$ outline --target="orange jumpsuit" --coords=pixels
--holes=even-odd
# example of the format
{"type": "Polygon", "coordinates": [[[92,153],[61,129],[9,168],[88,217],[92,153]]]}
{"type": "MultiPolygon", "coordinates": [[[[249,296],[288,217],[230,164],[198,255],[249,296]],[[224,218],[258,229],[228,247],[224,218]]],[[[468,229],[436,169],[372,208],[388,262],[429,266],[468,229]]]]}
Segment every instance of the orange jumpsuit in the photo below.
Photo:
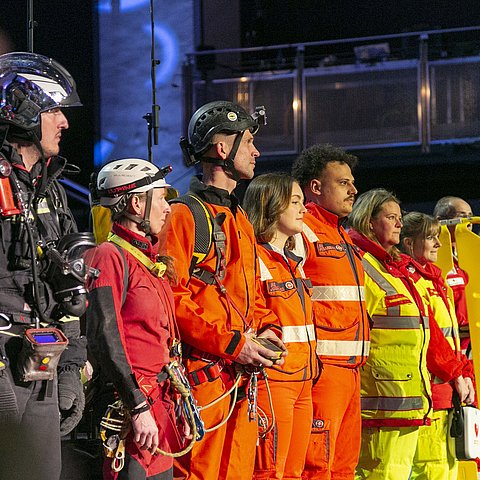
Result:
{"type": "MultiPolygon", "coordinates": [[[[178,326],[186,346],[184,350],[185,365],[191,382],[198,383],[191,388],[199,406],[204,407],[219,397],[232,386],[235,374],[229,363],[234,362],[245,342],[244,332],[250,329],[256,330],[260,319],[266,323],[274,323],[275,316],[265,308],[262,297],[256,291],[260,286],[253,228],[244,213],[238,206],[237,199],[225,190],[205,185],[194,177],[189,190],[202,199],[215,217],[219,213],[226,214],[222,229],[226,236],[225,255],[226,274],[222,282],[226,292],[226,296],[215,282],[209,284],[194,276],[190,277],[189,270],[194,249],[195,233],[195,222],[189,208],[182,204],[172,204],[172,211],[160,236],[160,252],[174,257],[179,284],[173,288],[178,326]]],[[[247,411],[247,401],[244,395],[237,402],[230,418],[223,426],[208,434],[186,455],[178,459],[174,464],[176,476],[183,478],[208,480],[219,479],[251,479],[254,467],[255,452],[258,430],[256,422],[249,422],[247,411]]],[[[230,405],[230,395],[212,407],[202,409],[201,415],[207,429],[216,426],[227,416],[230,405]]],[[[206,258],[196,266],[214,274],[216,267],[216,249],[212,248],[206,258]]]]}
{"type": "Polygon", "coordinates": [[[341,225],[337,216],[310,202],[306,205],[308,212],[304,218],[304,230],[302,235],[306,249],[305,274],[312,280],[314,321],[316,327],[317,343],[316,352],[323,366],[320,378],[313,387],[313,418],[310,442],[303,475],[303,479],[353,479],[360,449],[361,427],[360,404],[360,384],[359,367],[365,363],[369,350],[369,327],[364,298],[364,275],[360,254],[341,225]]]}
{"type": "MultiPolygon", "coordinates": [[[[254,479],[260,480],[271,479],[301,479],[308,445],[312,419],[312,379],[317,375],[317,361],[315,353],[315,330],[312,317],[311,282],[306,279],[300,263],[301,259],[286,249],[284,254],[268,244],[261,244],[258,248],[263,294],[266,300],[266,304],[277,316],[276,327],[282,331],[280,335],[288,350],[288,354],[282,367],[273,367],[267,370],[268,378],[275,415],[275,426],[266,436],[260,437],[257,452],[254,479]]],[[[258,406],[265,414],[270,425],[272,421],[271,410],[266,386],[263,382],[259,385],[258,406]]]]}

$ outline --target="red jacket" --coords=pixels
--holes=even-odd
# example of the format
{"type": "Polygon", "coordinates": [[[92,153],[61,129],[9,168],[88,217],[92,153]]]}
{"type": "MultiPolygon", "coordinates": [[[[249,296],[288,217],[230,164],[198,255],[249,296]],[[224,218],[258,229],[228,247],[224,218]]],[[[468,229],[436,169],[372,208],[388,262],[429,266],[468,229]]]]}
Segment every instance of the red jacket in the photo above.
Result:
{"type": "MultiPolygon", "coordinates": [[[[89,252],[90,264],[101,272],[89,294],[89,302],[86,314],[86,321],[88,344],[96,365],[100,366],[102,372],[114,385],[126,408],[131,409],[149,398],[151,407],[150,411],[161,433],[160,448],[173,451],[178,448],[173,405],[168,379],[158,385],[157,376],[170,360],[170,346],[176,334],[173,297],[169,284],[165,279],[156,277],[128,251],[122,249],[122,254],[112,242],[105,242],[89,252]],[[127,288],[125,296],[125,278],[127,278],[127,288]],[[124,276],[128,267],[128,278],[124,276]]],[[[161,455],[152,456],[147,451],[138,449],[131,430],[126,439],[125,452],[141,464],[149,478],[169,469],[173,466],[173,458],[161,455]]],[[[155,262],[156,250],[149,240],[114,223],[111,230],[155,262]]]]}
{"type": "MultiPolygon", "coordinates": [[[[86,316],[88,344],[102,370],[114,384],[126,406],[132,408],[146,399],[138,387],[138,378],[142,375],[149,378],[154,378],[170,360],[169,345],[175,334],[174,302],[172,292],[167,280],[155,277],[127,251],[123,250],[128,270],[128,290],[123,303],[125,262],[118,248],[110,242],[105,242],[90,252],[92,266],[100,270],[101,274],[94,283],[89,295],[89,305],[86,316]]],[[[112,231],[136,247],[154,261],[155,257],[155,250],[149,240],[128,230],[117,224],[113,224],[112,231]]]]}
{"type": "Polygon", "coordinates": [[[364,298],[364,273],[359,252],[342,226],[337,216],[315,204],[309,202],[306,206],[308,211],[304,218],[304,229],[302,235],[307,252],[302,252],[300,242],[297,242],[296,252],[305,259],[304,267],[305,273],[311,280],[313,286],[314,318],[317,336],[317,354],[322,362],[349,368],[355,368],[364,364],[368,355],[370,333],[364,298]]]}

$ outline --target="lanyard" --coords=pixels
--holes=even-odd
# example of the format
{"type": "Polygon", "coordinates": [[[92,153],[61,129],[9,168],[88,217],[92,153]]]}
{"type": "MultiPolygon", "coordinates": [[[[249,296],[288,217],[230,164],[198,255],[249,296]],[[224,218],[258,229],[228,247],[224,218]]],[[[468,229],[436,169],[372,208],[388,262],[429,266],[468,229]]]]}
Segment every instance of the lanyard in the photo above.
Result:
{"type": "Polygon", "coordinates": [[[133,246],[128,242],[114,233],[110,232],[108,236],[107,240],[112,242],[128,251],[131,254],[152,273],[155,277],[163,277],[167,267],[163,262],[154,262],[149,259],[146,255],[137,248],[133,246]]]}

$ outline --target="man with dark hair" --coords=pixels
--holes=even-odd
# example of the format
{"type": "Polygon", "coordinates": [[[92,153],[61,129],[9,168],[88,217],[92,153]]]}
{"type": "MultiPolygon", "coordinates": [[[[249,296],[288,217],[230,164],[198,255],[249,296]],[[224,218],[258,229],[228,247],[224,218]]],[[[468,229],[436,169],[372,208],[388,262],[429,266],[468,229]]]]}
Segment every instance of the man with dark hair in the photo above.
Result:
{"type": "Polygon", "coordinates": [[[303,236],[297,239],[297,253],[305,259],[304,269],[307,277],[312,280],[314,317],[317,337],[316,353],[323,366],[322,374],[313,389],[313,422],[303,478],[328,480],[333,479],[351,480],[358,461],[361,433],[360,398],[360,378],[359,367],[365,363],[369,350],[369,327],[364,298],[364,275],[360,255],[342,225],[352,208],[356,193],[352,171],[358,159],[341,149],[328,145],[315,145],[301,153],[293,164],[292,173],[304,190],[307,212],[304,217],[303,236]]]}
{"type": "Polygon", "coordinates": [[[81,257],[67,258],[81,244],[94,246],[93,237],[78,233],[75,222],[67,204],[66,194],[58,180],[67,168],[67,161],[58,155],[62,134],[69,126],[62,108],[81,105],[73,78],[62,66],[52,59],[32,53],[16,52],[0,56],[0,156],[1,172],[0,229],[3,247],[0,254],[0,479],[7,480],[34,478],[40,480],[57,480],[61,474],[60,437],[73,429],[81,418],[84,404],[83,390],[79,373],[86,361],[86,339],[81,336],[78,316],[84,313],[86,305],[84,284],[86,268],[81,257]]]}

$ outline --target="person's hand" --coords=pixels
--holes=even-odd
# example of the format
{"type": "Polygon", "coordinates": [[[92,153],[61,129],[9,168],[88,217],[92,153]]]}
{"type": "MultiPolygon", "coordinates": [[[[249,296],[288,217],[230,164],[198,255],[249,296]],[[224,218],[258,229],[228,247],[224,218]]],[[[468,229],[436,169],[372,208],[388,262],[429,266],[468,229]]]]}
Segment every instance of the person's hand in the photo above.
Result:
{"type": "MultiPolygon", "coordinates": [[[[134,441],[136,442],[140,449],[149,451],[153,455],[154,455],[159,444],[158,428],[150,410],[148,410],[131,416],[131,420],[134,437],[134,441]]],[[[143,407],[144,403],[137,406],[136,408],[143,407]]]]}
{"type": "Polygon", "coordinates": [[[60,432],[62,436],[71,432],[77,425],[80,421],[82,417],[85,404],[85,397],[82,384],[80,378],[80,371],[76,368],[62,370],[58,375],[58,396],[59,408],[61,416],[60,425],[60,432]]]}
{"type": "Polygon", "coordinates": [[[469,377],[464,377],[465,382],[467,386],[469,392],[465,400],[465,403],[469,405],[470,404],[474,403],[475,399],[475,390],[472,379],[469,377]]]}
{"type": "MultiPolygon", "coordinates": [[[[277,363],[271,350],[253,341],[254,333],[252,332],[245,333],[246,341],[241,351],[235,360],[237,362],[244,365],[251,365],[259,367],[270,367],[275,364],[279,364],[283,363],[283,360],[279,361],[282,363],[277,363]]],[[[284,348],[284,346],[280,339],[272,332],[269,332],[276,338],[275,342],[280,348],[284,348]]],[[[268,333],[266,336],[264,331],[261,336],[267,338],[273,342],[274,341],[270,338],[268,333]]]]}
{"type": "Polygon", "coordinates": [[[466,402],[466,400],[469,396],[470,392],[466,382],[463,376],[460,376],[454,379],[454,386],[456,391],[457,391],[460,401],[461,402],[466,402]]]}
{"type": "Polygon", "coordinates": [[[288,354],[287,348],[283,342],[272,330],[268,329],[257,336],[260,338],[265,338],[269,340],[284,351],[281,354],[281,358],[274,361],[274,364],[280,366],[284,364],[284,359],[288,354]]]}

